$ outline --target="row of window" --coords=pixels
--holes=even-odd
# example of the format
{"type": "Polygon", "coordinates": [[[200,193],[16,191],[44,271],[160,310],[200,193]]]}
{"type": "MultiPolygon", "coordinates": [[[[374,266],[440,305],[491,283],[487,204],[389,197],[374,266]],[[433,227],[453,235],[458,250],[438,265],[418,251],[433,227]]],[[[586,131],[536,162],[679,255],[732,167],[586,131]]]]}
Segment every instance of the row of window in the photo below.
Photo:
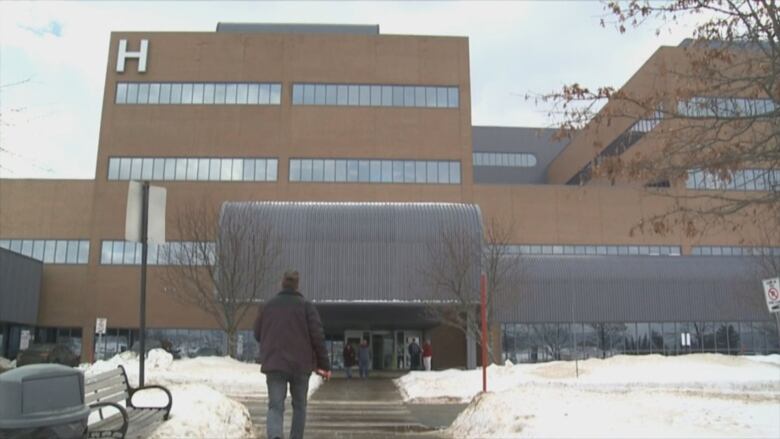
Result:
{"type": "Polygon", "coordinates": [[[277,83],[144,83],[135,82],[129,83],[119,82],[116,89],[116,104],[146,104],[201,105],[205,104],[230,105],[279,105],[281,101],[281,84],[277,83]]]}
{"type": "Polygon", "coordinates": [[[623,354],[655,354],[675,355],[699,352],[716,352],[726,354],[767,354],[780,352],[780,346],[774,322],[766,321],[741,322],[644,322],[544,323],[530,324],[510,323],[501,325],[503,360],[509,360],[515,363],[566,360],[577,358],[602,358],[623,354]]]}
{"type": "Polygon", "coordinates": [[[475,152],[473,155],[473,166],[490,166],[513,167],[534,167],[537,163],[537,159],[533,154],[525,153],[495,153],[475,152]]]}
{"type": "Polygon", "coordinates": [[[90,242],[87,240],[64,240],[42,239],[12,239],[8,240],[0,240],[0,247],[38,260],[48,264],[87,264],[89,260],[89,252],[90,242]]]}
{"type": "Polygon", "coordinates": [[[659,108],[650,116],[646,118],[641,119],[636,122],[629,128],[628,132],[641,133],[647,133],[651,131],[660,123],[663,118],[663,113],[659,108]]]}
{"type": "Polygon", "coordinates": [[[413,86],[383,85],[296,83],[293,87],[292,101],[293,105],[357,106],[390,107],[459,108],[459,88],[442,86],[413,86]]]}
{"type": "Polygon", "coordinates": [[[724,178],[716,174],[701,170],[689,170],[686,185],[687,189],[708,190],[760,191],[770,191],[780,189],[780,169],[776,170],[770,169],[743,169],[731,172],[728,178],[724,178]]]}
{"type": "Polygon", "coordinates": [[[109,158],[108,180],[115,180],[208,181],[277,181],[277,159],[228,158],[109,158]]]}
{"type": "MultiPolygon", "coordinates": [[[[214,248],[213,243],[205,243],[207,247],[202,247],[202,243],[183,241],[170,241],[162,244],[149,243],[147,253],[147,265],[205,265],[207,255],[213,258],[214,248]]],[[[116,240],[103,240],[101,248],[101,265],[141,265],[142,249],[141,243],[116,240]]]]}
{"type": "Polygon", "coordinates": [[[507,253],[529,255],[533,254],[542,255],[634,255],[657,256],[679,256],[681,253],[681,246],[627,245],[508,245],[506,249],[507,253]]]}
{"type": "Polygon", "coordinates": [[[678,112],[681,116],[709,118],[716,117],[722,118],[737,117],[751,117],[765,114],[773,112],[779,107],[772,99],[744,98],[722,97],[694,97],[686,101],[678,102],[678,112]]]}
{"type": "Polygon", "coordinates": [[[436,184],[460,184],[461,180],[460,171],[460,162],[454,161],[381,160],[325,159],[290,159],[290,181],[297,182],[350,182],[373,183],[413,183],[436,184]]]}
{"type": "Polygon", "coordinates": [[[734,246],[694,246],[692,249],[692,255],[711,256],[780,256],[780,247],[756,247],[734,246]]]}
{"type": "MultiPolygon", "coordinates": [[[[223,331],[208,329],[198,329],[148,328],[146,332],[146,340],[158,340],[167,344],[170,343],[170,349],[183,358],[191,358],[200,356],[225,355],[226,337],[223,331]]],[[[104,336],[93,338],[95,356],[96,360],[104,360],[132,348],[139,340],[138,329],[116,328],[108,327],[104,336]]],[[[253,337],[251,331],[237,331],[237,358],[242,361],[254,361],[257,355],[258,346],[253,337]]]]}

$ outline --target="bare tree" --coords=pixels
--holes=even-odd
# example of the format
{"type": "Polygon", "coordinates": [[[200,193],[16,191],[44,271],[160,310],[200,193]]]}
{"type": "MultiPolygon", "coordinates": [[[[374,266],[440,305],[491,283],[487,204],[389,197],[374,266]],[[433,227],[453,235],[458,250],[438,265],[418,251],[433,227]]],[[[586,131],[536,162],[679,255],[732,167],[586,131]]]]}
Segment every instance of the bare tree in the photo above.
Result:
{"type": "MultiPolygon", "coordinates": [[[[488,327],[495,321],[496,305],[502,298],[515,291],[521,269],[518,256],[510,253],[508,245],[512,230],[493,219],[486,224],[484,238],[458,226],[441,232],[439,239],[427,246],[427,264],[421,268],[421,274],[428,287],[433,291],[436,300],[426,306],[426,313],[428,317],[443,324],[457,329],[477,340],[481,340],[480,293],[480,272],[484,271],[487,278],[487,302],[486,310],[488,327]]],[[[492,342],[487,345],[491,363],[497,361],[492,342]]]]}
{"type": "Polygon", "coordinates": [[[237,356],[237,332],[248,311],[254,308],[267,292],[275,277],[276,264],[280,253],[280,246],[271,224],[257,217],[257,213],[247,208],[234,208],[229,215],[221,215],[215,203],[205,203],[182,209],[177,213],[175,223],[175,234],[186,241],[166,243],[162,254],[164,267],[160,272],[165,287],[177,301],[195,306],[212,316],[219,327],[226,334],[227,352],[232,357],[237,356]]]}
{"type": "Polygon", "coordinates": [[[666,2],[632,0],[624,2],[612,1],[604,4],[610,18],[602,20],[602,25],[614,24],[622,34],[629,27],[662,23],[657,31],[673,26],[684,16],[702,17],[685,49],[654,59],[621,90],[611,86],[588,88],[576,83],[536,98],[553,106],[550,115],[558,118],[562,136],[585,128],[589,135],[583,134],[594,149],[593,159],[570,183],[583,183],[593,178],[600,178],[613,183],[618,180],[638,182],[651,190],[654,195],[671,198],[669,209],[646,216],[636,229],[665,234],[679,228],[689,236],[703,233],[711,224],[736,229],[755,221],[758,212],[780,217],[780,17],[776,0],[677,0],[666,2]],[[627,127],[610,145],[599,143],[599,131],[614,131],[616,127],[627,127]],[[641,139],[653,149],[628,150],[641,139]],[[686,184],[702,190],[685,191],[686,184]]]}
{"type": "Polygon", "coordinates": [[[531,339],[534,346],[539,346],[543,348],[550,358],[556,361],[562,360],[562,350],[571,346],[572,334],[568,325],[555,323],[546,323],[544,324],[536,324],[532,326],[531,339]]]}
{"type": "Polygon", "coordinates": [[[617,345],[617,340],[622,340],[623,337],[627,330],[627,326],[623,323],[595,322],[588,325],[595,330],[598,348],[601,352],[601,359],[606,358],[608,354],[612,352],[613,346],[617,345]]]}

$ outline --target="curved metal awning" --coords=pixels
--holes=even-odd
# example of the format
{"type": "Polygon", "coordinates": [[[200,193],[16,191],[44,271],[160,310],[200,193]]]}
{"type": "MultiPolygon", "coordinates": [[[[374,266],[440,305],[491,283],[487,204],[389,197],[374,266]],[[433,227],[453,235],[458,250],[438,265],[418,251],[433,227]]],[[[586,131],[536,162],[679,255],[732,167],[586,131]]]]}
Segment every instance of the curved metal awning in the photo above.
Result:
{"type": "MultiPolygon", "coordinates": [[[[227,202],[222,207],[222,220],[232,215],[246,216],[246,210],[251,211],[250,219],[258,225],[271,223],[282,249],[277,274],[287,268],[294,268],[300,272],[300,292],[317,303],[420,303],[437,299],[425,285],[422,270],[426,263],[430,243],[440,239],[443,232],[455,230],[469,235],[476,242],[481,242],[482,230],[481,213],[477,205],[448,203],[330,203],[308,202],[227,202]]],[[[478,280],[479,266],[475,266],[473,278],[478,280]]],[[[275,288],[264,296],[269,297],[276,292],[275,288]]]]}

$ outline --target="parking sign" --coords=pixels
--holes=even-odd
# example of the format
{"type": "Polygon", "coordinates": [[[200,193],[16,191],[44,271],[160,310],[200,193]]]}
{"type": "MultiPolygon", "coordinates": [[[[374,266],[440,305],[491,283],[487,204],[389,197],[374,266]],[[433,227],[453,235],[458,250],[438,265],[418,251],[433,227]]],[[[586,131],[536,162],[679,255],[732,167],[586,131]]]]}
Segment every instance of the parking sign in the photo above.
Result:
{"type": "Polygon", "coordinates": [[[95,333],[100,335],[104,335],[106,332],[107,323],[107,319],[105,318],[97,318],[96,321],[96,328],[95,333]]]}
{"type": "Polygon", "coordinates": [[[766,302],[770,313],[775,313],[780,312],[780,276],[775,278],[767,279],[763,280],[763,284],[765,293],[766,302]]]}

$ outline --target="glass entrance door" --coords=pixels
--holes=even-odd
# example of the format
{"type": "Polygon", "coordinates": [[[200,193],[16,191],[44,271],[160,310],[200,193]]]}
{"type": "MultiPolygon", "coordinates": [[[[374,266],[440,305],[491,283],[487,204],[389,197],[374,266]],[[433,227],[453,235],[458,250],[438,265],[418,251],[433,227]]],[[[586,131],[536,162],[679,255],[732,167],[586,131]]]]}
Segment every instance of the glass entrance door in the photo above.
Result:
{"type": "Polygon", "coordinates": [[[372,336],[372,351],[373,357],[372,364],[373,370],[380,370],[393,369],[393,354],[394,350],[392,332],[390,331],[373,331],[372,336]]]}
{"type": "Polygon", "coordinates": [[[414,338],[417,340],[418,344],[422,344],[422,331],[414,330],[400,330],[395,332],[396,346],[396,367],[399,369],[405,369],[407,370],[411,368],[411,360],[408,348],[414,338]]]}

